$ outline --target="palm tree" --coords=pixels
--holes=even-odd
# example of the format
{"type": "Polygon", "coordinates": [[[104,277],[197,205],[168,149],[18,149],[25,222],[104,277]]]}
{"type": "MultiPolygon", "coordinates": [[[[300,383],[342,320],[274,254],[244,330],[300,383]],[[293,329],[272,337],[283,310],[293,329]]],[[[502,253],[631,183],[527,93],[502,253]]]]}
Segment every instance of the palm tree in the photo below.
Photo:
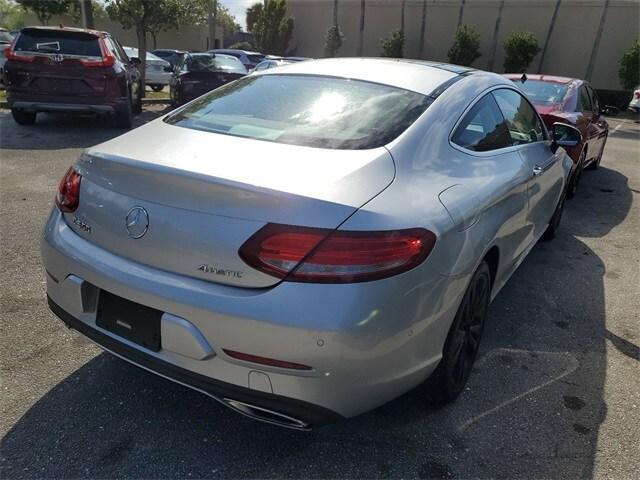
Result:
{"type": "Polygon", "coordinates": [[[488,70],[493,71],[495,56],[498,42],[501,19],[505,1],[501,0],[499,5],[498,12],[494,29],[494,34],[492,44],[491,53],[488,65],[488,70]]]}
{"type": "Polygon", "coordinates": [[[461,0],[461,2],[459,12],[458,23],[457,27],[460,28],[462,24],[464,12],[465,2],[465,0],[461,0]]]}
{"type": "Polygon", "coordinates": [[[545,57],[548,45],[551,38],[552,33],[554,29],[558,13],[561,2],[561,0],[556,0],[554,11],[551,20],[550,24],[541,53],[540,60],[537,72],[541,74],[543,64],[545,57]]]}
{"type": "Polygon", "coordinates": [[[360,5],[360,26],[359,31],[358,46],[357,55],[362,57],[363,51],[363,42],[365,23],[365,0],[361,0],[360,5]]]}
{"type": "Polygon", "coordinates": [[[586,81],[591,81],[596,59],[598,52],[601,39],[605,23],[610,0],[605,0],[597,32],[592,49],[590,58],[585,77],[586,81]]]}
{"type": "Polygon", "coordinates": [[[425,37],[426,23],[426,17],[427,1],[423,0],[421,26],[420,37],[419,58],[423,58],[424,46],[425,37]]]}

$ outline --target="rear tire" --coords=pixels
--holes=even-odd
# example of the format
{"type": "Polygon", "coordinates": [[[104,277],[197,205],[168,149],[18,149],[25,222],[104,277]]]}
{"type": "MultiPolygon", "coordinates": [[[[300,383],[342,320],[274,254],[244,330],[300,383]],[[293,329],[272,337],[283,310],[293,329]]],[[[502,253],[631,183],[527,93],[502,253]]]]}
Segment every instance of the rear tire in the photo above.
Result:
{"type": "Polygon", "coordinates": [[[588,169],[592,170],[596,170],[599,168],[601,161],[608,136],[606,136],[604,140],[598,156],[596,160],[591,163],[588,168],[588,169]]]}
{"type": "Polygon", "coordinates": [[[488,311],[491,291],[491,273],[487,262],[483,261],[474,273],[461,302],[445,342],[442,359],[432,376],[428,379],[427,384],[430,397],[437,403],[441,404],[453,402],[463,390],[470,374],[478,351],[488,311]]]}
{"type": "Polygon", "coordinates": [[[10,109],[15,122],[21,125],[32,125],[35,123],[37,112],[33,112],[16,109],[10,109]]]}
{"type": "Polygon", "coordinates": [[[132,109],[131,102],[127,102],[127,104],[116,111],[115,118],[115,123],[118,128],[129,129],[133,126],[133,114],[132,109]]]}
{"type": "Polygon", "coordinates": [[[584,170],[584,166],[586,159],[586,150],[581,153],[579,161],[572,176],[567,189],[567,198],[573,198],[577,192],[577,189],[584,170]]]}
{"type": "Polygon", "coordinates": [[[149,86],[152,90],[152,91],[156,92],[160,92],[164,87],[164,85],[159,85],[153,84],[155,85],[149,85],[149,86]]]}
{"type": "Polygon", "coordinates": [[[138,94],[134,103],[132,106],[132,110],[133,114],[137,115],[141,113],[142,113],[142,86],[140,83],[138,90],[138,94]]]}
{"type": "Polygon", "coordinates": [[[560,199],[556,208],[552,216],[548,226],[541,238],[544,241],[549,241],[555,238],[559,229],[561,222],[563,212],[564,208],[565,199],[566,195],[564,193],[560,199]]]}

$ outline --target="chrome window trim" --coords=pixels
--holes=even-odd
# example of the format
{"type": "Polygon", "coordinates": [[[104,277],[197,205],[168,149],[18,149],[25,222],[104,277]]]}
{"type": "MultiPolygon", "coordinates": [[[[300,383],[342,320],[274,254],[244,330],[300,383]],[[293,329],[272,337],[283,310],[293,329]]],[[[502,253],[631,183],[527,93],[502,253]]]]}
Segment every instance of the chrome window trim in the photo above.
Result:
{"type": "Polygon", "coordinates": [[[550,141],[550,136],[545,124],[536,109],[526,96],[518,89],[509,85],[496,85],[488,88],[479,93],[477,97],[470,103],[460,116],[452,128],[448,137],[448,142],[451,147],[463,153],[477,157],[488,157],[505,154],[518,150],[524,147],[550,141]],[[521,145],[513,145],[509,147],[481,152],[468,149],[453,142],[452,137],[464,119],[467,113],[482,99],[487,95],[499,89],[511,90],[518,94],[527,101],[536,114],[543,128],[543,134],[545,138],[536,142],[532,142],[521,145]]]}

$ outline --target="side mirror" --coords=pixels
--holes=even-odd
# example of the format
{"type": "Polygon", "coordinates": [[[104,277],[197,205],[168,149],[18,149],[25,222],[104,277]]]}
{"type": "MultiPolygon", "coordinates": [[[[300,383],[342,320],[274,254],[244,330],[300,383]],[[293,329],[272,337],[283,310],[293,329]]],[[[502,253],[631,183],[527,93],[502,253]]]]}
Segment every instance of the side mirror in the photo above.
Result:
{"type": "Polygon", "coordinates": [[[570,147],[574,147],[582,143],[582,136],[580,131],[576,128],[570,125],[563,123],[557,122],[552,125],[552,149],[555,153],[558,147],[568,148],[570,147]]]}
{"type": "Polygon", "coordinates": [[[137,57],[131,57],[130,60],[130,64],[135,66],[139,66],[141,63],[140,59],[137,57]]]}

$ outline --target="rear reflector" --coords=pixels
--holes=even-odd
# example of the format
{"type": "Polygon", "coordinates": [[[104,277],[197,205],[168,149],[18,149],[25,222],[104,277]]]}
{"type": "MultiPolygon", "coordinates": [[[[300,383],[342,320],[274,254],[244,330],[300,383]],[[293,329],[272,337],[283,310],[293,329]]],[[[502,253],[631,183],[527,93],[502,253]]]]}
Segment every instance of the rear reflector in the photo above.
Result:
{"type": "Polygon", "coordinates": [[[301,364],[285,361],[263,357],[253,355],[230,350],[224,349],[223,350],[229,357],[253,363],[265,365],[282,368],[300,370],[311,370],[311,367],[301,364]]]}
{"type": "Polygon", "coordinates": [[[67,213],[75,212],[79,204],[81,176],[73,167],[70,167],[59,183],[58,192],[55,202],[60,211],[67,213]]]}
{"type": "Polygon", "coordinates": [[[381,279],[407,271],[420,264],[429,254],[435,245],[436,235],[427,230],[420,228],[390,231],[344,231],[272,224],[268,224],[251,237],[240,249],[239,254],[244,261],[255,269],[288,281],[323,283],[353,283],[381,279]]]}

